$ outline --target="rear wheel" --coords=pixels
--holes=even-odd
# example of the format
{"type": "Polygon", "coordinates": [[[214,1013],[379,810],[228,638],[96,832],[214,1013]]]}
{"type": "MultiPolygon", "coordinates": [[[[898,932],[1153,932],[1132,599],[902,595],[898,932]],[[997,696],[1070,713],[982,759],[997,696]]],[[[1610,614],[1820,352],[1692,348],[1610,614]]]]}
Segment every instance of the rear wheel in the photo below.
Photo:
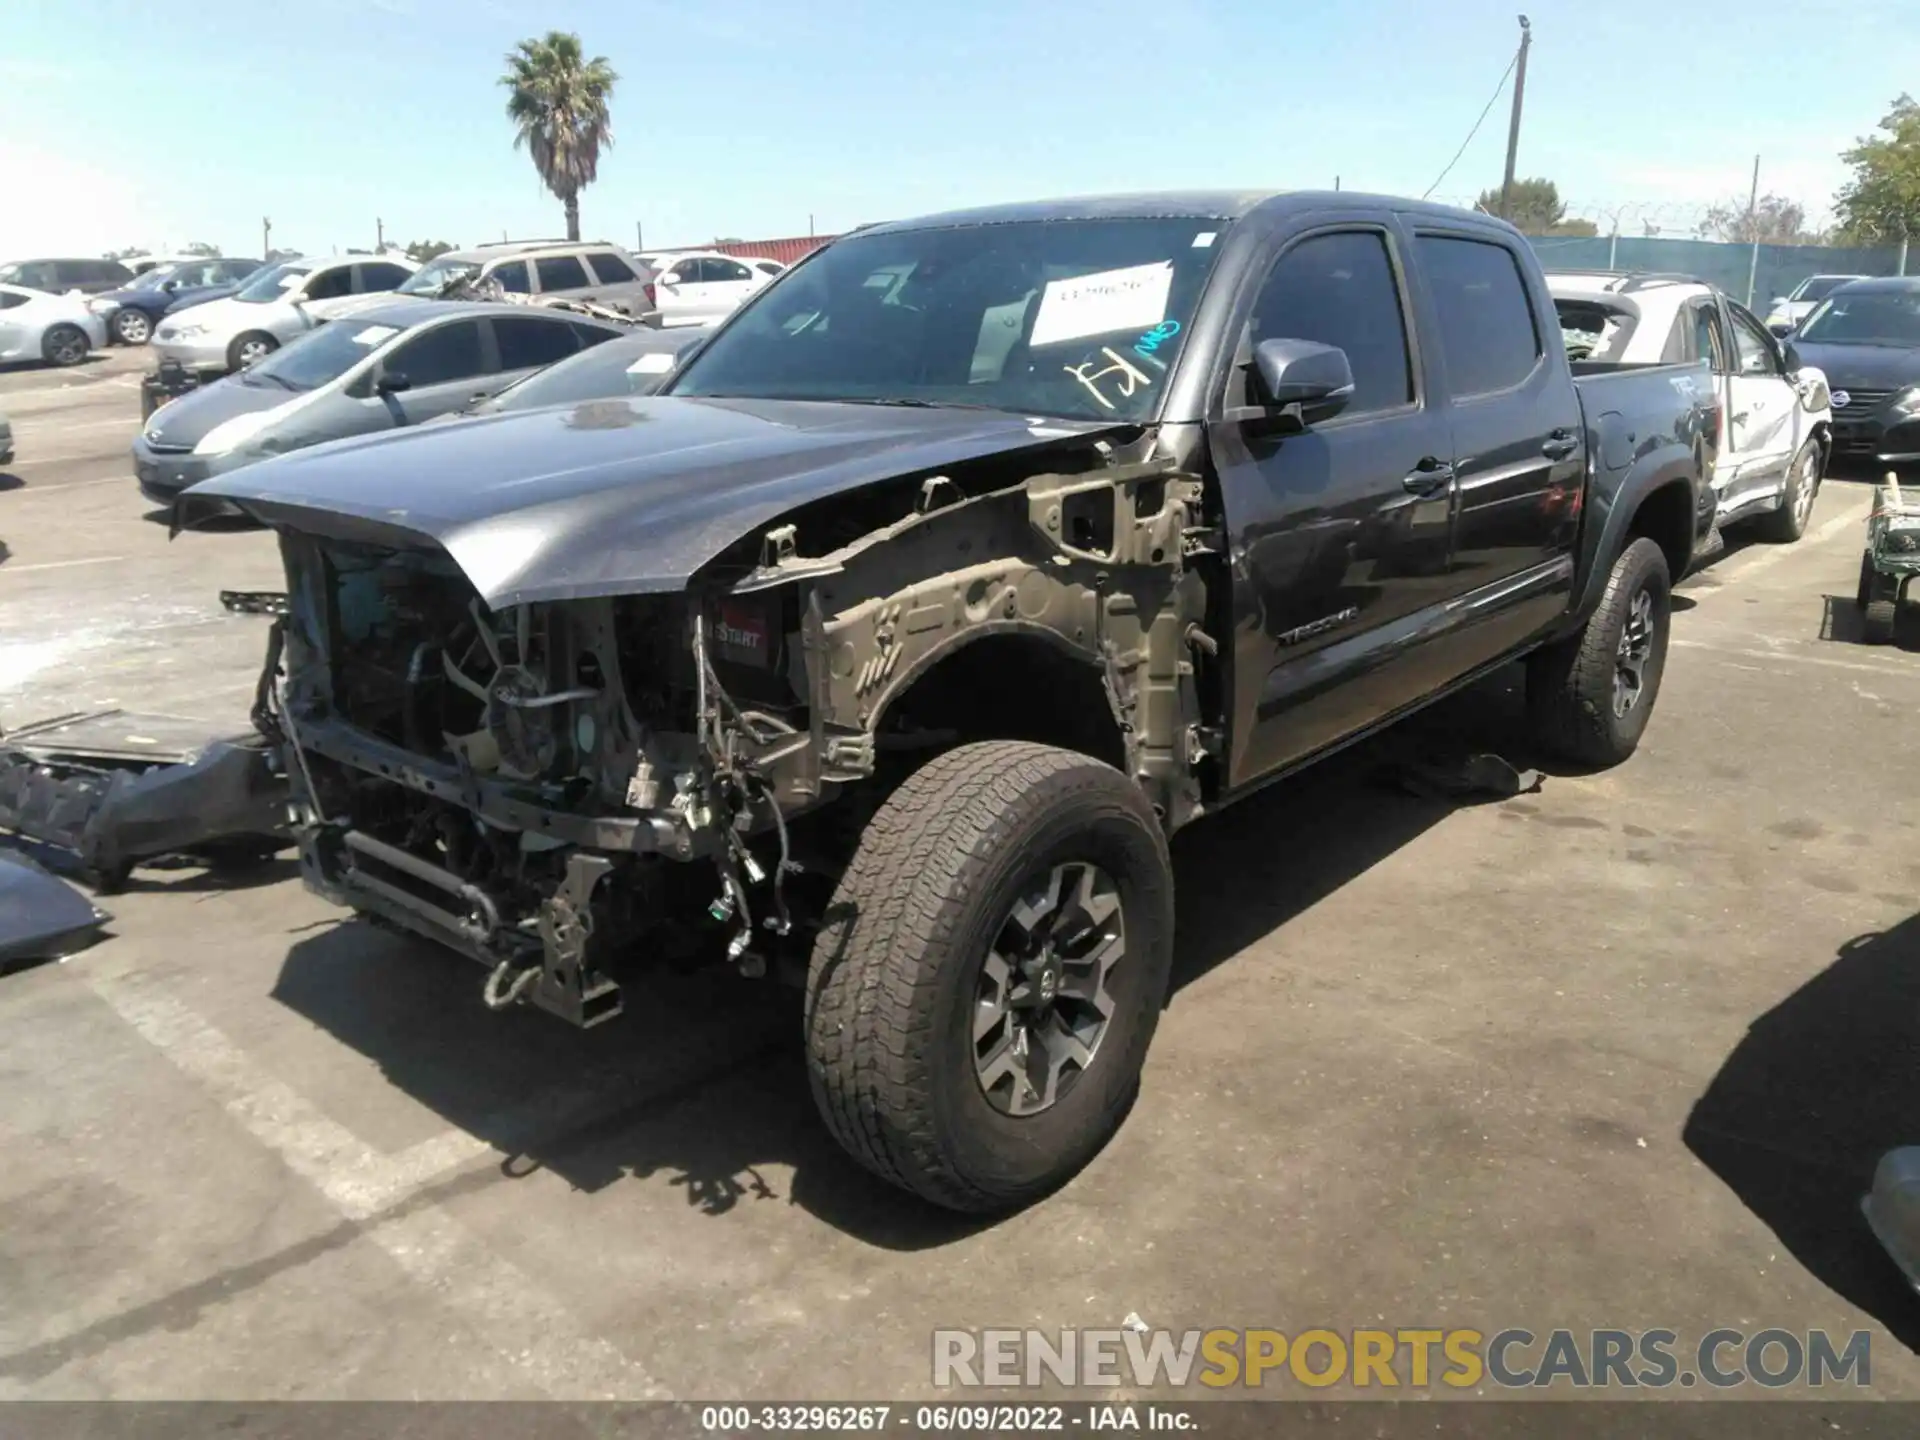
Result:
{"type": "Polygon", "coordinates": [[[1528,665],[1528,698],[1537,735],[1550,749],[1578,763],[1601,767],[1622,763],[1637,748],[1656,702],[1667,652],[1671,605],[1669,573],[1664,553],[1653,539],[1634,539],[1615,561],[1600,603],[1579,633],[1534,654],[1528,665]]]}
{"type": "Polygon", "coordinates": [[[1821,448],[1814,440],[1809,439],[1796,455],[1789,468],[1786,486],[1779,508],[1761,518],[1754,527],[1764,539],[1776,543],[1792,543],[1804,535],[1822,479],[1821,448]]]}
{"type": "Polygon", "coordinates": [[[808,983],[806,1027],[812,1092],[828,1126],[852,1155],[876,1174],[951,1210],[988,1213],[1024,1204],[1071,1178],[1105,1145],[1130,1104],[1164,998],[1172,959],[1173,886],[1163,833],[1136,785],[1111,767],[1076,753],[1024,742],[965,745],[925,765],[887,799],[865,828],[816,942],[808,983]]]}
{"type": "Polygon", "coordinates": [[[57,324],[47,330],[43,339],[43,357],[49,364],[63,368],[78,365],[86,359],[90,349],[90,343],[84,331],[72,324],[57,324]]]}
{"type": "Polygon", "coordinates": [[[116,338],[126,345],[144,345],[150,340],[153,326],[150,317],[143,311],[137,308],[128,307],[116,312],[113,321],[113,330],[116,338]]]}
{"type": "Polygon", "coordinates": [[[278,348],[278,341],[271,335],[264,332],[248,332],[237,337],[230,345],[227,358],[230,371],[236,372],[251,366],[278,348]]]}

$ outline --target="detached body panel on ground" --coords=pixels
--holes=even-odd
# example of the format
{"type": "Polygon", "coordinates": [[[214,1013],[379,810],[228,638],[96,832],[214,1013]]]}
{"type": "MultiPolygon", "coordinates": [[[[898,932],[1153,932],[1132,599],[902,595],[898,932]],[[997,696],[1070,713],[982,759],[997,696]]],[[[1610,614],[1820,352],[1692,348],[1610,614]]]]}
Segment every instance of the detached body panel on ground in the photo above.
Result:
{"type": "Polygon", "coordinates": [[[1515,659],[1528,659],[1530,699],[1545,742],[1589,764],[1616,763],[1640,742],[1665,666],[1669,587],[1710,528],[1721,403],[1704,361],[1574,378],[1539,266],[1516,230],[1482,215],[1362,195],[1191,194],[1004,207],[869,228],[829,245],[742,306],[651,396],[509,413],[282,458],[195,487],[182,513],[230,505],[280,529],[289,585],[282,686],[264,727],[291,750],[305,874],[322,893],[483,961],[490,1005],[525,999],[583,1025],[619,1013],[621,968],[659,954],[723,957],[746,974],[804,973],[812,1083],[823,1118],[864,1165],[942,1205],[984,1211],[1034,1199],[1096,1154],[1126,1109],[1160,1010],[1173,950],[1167,834],[1515,659]]]}

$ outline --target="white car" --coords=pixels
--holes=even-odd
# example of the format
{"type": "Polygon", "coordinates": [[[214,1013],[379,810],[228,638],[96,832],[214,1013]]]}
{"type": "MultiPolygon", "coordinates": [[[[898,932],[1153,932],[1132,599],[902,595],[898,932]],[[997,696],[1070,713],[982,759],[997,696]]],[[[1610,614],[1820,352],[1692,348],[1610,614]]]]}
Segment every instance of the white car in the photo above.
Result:
{"type": "Polygon", "coordinates": [[[654,293],[661,327],[713,324],[726,317],[741,303],[775,278],[737,258],[714,251],[656,252],[641,256],[655,270],[654,293]]]}
{"type": "Polygon", "coordinates": [[[383,302],[420,266],[408,258],[389,256],[351,255],[290,260],[259,270],[234,296],[193,306],[163,319],[153,336],[152,347],[161,363],[171,361],[194,372],[221,374],[237,372],[305,332],[338,317],[383,302]]]}
{"type": "Polygon", "coordinates": [[[1784,335],[1793,330],[1810,315],[1813,309],[1837,287],[1850,281],[1869,277],[1857,275],[1814,275],[1803,280],[1784,297],[1776,297],[1771,302],[1767,317],[1767,327],[1776,334],[1784,335]]]}
{"type": "Polygon", "coordinates": [[[1567,355],[1576,368],[1711,361],[1721,402],[1723,429],[1710,482],[1716,498],[1716,526],[1758,520],[1777,541],[1797,540],[1805,529],[1832,444],[1830,395],[1826,377],[1818,368],[1796,366],[1793,352],[1749,311],[1703,281],[1675,275],[1548,272],[1567,355]]]}
{"type": "Polygon", "coordinates": [[[107,339],[104,321],[89,311],[85,297],[73,292],[59,295],[0,283],[0,364],[37,361],[63,367],[81,364],[92,350],[105,348],[107,339]]]}

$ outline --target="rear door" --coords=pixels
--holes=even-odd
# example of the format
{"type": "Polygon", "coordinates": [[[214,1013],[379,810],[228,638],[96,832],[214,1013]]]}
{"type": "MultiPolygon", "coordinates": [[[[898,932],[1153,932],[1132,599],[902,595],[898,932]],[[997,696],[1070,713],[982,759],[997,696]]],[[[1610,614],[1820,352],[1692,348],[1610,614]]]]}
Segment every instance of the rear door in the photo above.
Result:
{"type": "Polygon", "coordinates": [[[1521,240],[1494,230],[1420,225],[1416,231],[1417,278],[1426,298],[1425,329],[1447,378],[1456,492],[1455,526],[1446,598],[1457,606],[1443,641],[1453,665],[1461,674],[1497,659],[1562,614],[1569,599],[1585,463],[1583,414],[1564,359],[1553,302],[1521,240]]]}
{"type": "Polygon", "coordinates": [[[593,273],[596,297],[601,303],[616,304],[628,310],[637,310],[645,307],[645,299],[641,277],[621,256],[610,250],[595,250],[586,253],[582,258],[593,273]]]}
{"type": "Polygon", "coordinates": [[[1799,395],[1787,377],[1769,332],[1752,314],[1730,300],[1723,300],[1733,351],[1733,368],[1728,380],[1726,409],[1732,465],[1724,452],[1718,468],[1728,474],[1724,484],[1717,483],[1723,513],[1730,516],[1779,492],[1795,449],[1799,395]]]}
{"type": "Polygon", "coordinates": [[[498,374],[487,378],[483,388],[488,394],[495,393],[536,370],[576,353],[579,346],[575,327],[557,315],[553,318],[533,314],[525,316],[494,316],[489,322],[498,359],[498,374]]]}
{"type": "Polygon", "coordinates": [[[701,259],[701,275],[705,290],[703,320],[711,323],[723,318],[739,305],[758,287],[760,280],[745,264],[727,257],[711,256],[701,259]]]}
{"type": "Polygon", "coordinates": [[[584,300],[592,298],[593,284],[579,257],[575,255],[543,255],[535,258],[533,264],[539,293],[584,300]]]}
{"type": "Polygon", "coordinates": [[[1293,764],[1427,693],[1421,635],[1437,596],[1447,593],[1452,509],[1452,443],[1441,375],[1417,337],[1404,232],[1368,213],[1280,235],[1270,244],[1235,303],[1230,358],[1209,409],[1208,435],[1231,533],[1236,581],[1235,693],[1228,782],[1238,787],[1293,764]],[[1294,434],[1267,420],[1239,418],[1260,399],[1251,357],[1258,342],[1275,338],[1310,340],[1345,350],[1356,385],[1343,412],[1294,434]]]}

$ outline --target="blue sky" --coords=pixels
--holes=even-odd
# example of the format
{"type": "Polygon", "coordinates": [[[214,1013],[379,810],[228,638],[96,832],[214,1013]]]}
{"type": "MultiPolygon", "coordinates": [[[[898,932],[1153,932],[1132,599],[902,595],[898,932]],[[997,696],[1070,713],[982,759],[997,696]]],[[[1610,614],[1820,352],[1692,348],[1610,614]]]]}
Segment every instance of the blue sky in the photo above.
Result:
{"type": "MultiPolygon", "coordinates": [[[[274,218],[274,243],[313,252],[372,244],[376,216],[397,241],[562,234],[562,215],[511,141],[496,77],[514,40],[552,28],[573,29],[622,74],[613,106],[616,141],[582,207],[585,232],[632,245],[639,220],[649,246],[795,234],[996,199],[1182,186],[1329,186],[1418,195],[1432,185],[1486,102],[1517,38],[1517,4],[1472,0],[971,0],[954,6],[854,0],[298,0],[284,11],[258,0],[3,0],[0,48],[0,257],[209,240],[236,254],[258,252],[262,214],[274,218]]],[[[1623,234],[1650,218],[1675,234],[1711,202],[1745,193],[1754,154],[1762,155],[1762,185],[1824,212],[1844,173],[1836,153],[1872,126],[1902,89],[1920,92],[1920,35],[1911,0],[1853,0],[1845,6],[1749,0],[1734,9],[1644,0],[1536,4],[1519,172],[1552,178],[1576,211],[1593,217],[1626,206],[1623,234]]],[[[1435,196],[1464,202],[1499,179],[1506,129],[1504,97],[1435,196]]]]}

